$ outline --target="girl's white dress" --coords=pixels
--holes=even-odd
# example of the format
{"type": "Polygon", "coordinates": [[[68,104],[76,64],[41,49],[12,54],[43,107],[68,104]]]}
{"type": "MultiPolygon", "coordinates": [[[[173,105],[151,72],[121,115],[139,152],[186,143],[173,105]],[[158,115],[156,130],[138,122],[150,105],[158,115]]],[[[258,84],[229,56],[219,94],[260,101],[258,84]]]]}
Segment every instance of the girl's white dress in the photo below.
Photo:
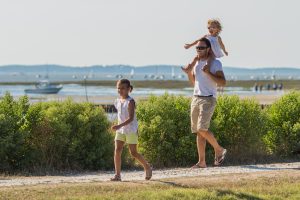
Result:
{"type": "Polygon", "coordinates": [[[222,51],[221,47],[218,40],[218,36],[215,37],[210,35],[206,35],[205,37],[209,40],[211,44],[211,48],[216,58],[220,58],[224,56],[223,52],[222,51]]]}
{"type": "MultiPolygon", "coordinates": [[[[117,114],[118,116],[118,124],[120,124],[127,120],[129,117],[128,106],[130,101],[133,100],[134,102],[134,99],[129,96],[128,97],[128,98],[124,100],[125,99],[119,99],[121,98],[116,99],[114,104],[118,112],[117,114]]],[[[122,127],[115,132],[123,134],[132,133],[137,133],[138,129],[138,124],[135,112],[133,121],[125,126],[122,127]]]]}

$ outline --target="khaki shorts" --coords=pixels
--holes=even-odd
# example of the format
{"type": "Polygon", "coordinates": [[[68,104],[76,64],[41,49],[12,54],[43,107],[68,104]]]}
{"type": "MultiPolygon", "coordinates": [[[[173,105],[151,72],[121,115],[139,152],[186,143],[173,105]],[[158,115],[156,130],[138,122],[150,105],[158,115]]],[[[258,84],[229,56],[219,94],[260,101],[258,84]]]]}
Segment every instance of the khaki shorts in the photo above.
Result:
{"type": "Polygon", "coordinates": [[[207,131],[210,125],[210,123],[216,104],[216,98],[212,97],[196,97],[194,96],[192,100],[191,107],[191,127],[192,133],[197,133],[201,130],[207,131]]]}
{"type": "Polygon", "coordinates": [[[115,140],[121,141],[126,143],[129,144],[138,144],[138,134],[136,133],[128,133],[124,134],[120,133],[116,133],[115,138],[115,140]]]}

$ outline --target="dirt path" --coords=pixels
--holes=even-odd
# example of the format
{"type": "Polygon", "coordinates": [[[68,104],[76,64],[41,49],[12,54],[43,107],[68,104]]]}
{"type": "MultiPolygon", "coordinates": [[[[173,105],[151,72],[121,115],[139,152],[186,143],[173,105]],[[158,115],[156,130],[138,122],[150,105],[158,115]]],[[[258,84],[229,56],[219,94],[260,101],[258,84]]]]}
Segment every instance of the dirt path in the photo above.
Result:
{"type": "MultiPolygon", "coordinates": [[[[300,173],[300,162],[296,162],[292,163],[280,163],[276,164],[256,165],[233,166],[221,167],[209,167],[205,169],[199,169],[177,168],[161,170],[153,170],[153,180],[172,178],[203,176],[225,175],[232,174],[243,173],[268,172],[276,172],[284,170],[289,171],[293,170],[296,174],[300,173]]],[[[14,177],[0,177],[0,187],[21,186],[31,185],[46,184],[71,183],[79,183],[98,182],[102,182],[107,181],[114,175],[113,171],[100,171],[98,172],[94,172],[78,174],[74,175],[56,176],[40,176],[24,177],[20,176],[14,177]]],[[[123,171],[122,176],[123,181],[127,181],[144,180],[144,171],[123,171]]]]}

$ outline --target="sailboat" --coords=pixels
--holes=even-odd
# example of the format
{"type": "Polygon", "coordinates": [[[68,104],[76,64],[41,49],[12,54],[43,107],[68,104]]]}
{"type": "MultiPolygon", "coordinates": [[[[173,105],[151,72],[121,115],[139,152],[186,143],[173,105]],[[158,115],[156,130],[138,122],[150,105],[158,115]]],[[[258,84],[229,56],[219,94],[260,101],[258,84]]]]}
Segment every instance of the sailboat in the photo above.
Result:
{"type": "Polygon", "coordinates": [[[174,80],[176,77],[174,69],[174,67],[172,67],[171,75],[174,80]]]}
{"type": "MultiPolygon", "coordinates": [[[[49,80],[48,66],[47,68],[47,72],[45,76],[44,75],[44,80],[40,80],[35,84],[35,88],[27,89],[24,90],[25,93],[32,94],[57,94],[63,87],[63,85],[61,84],[51,84],[49,80]]],[[[38,75],[37,78],[39,78],[42,76],[38,75]]]]}
{"type": "Polygon", "coordinates": [[[24,89],[25,93],[40,94],[56,94],[64,87],[60,84],[61,85],[55,85],[50,83],[49,80],[40,80],[35,86],[35,88],[31,89],[24,89]]]}
{"type": "Polygon", "coordinates": [[[94,74],[93,70],[90,70],[89,74],[88,75],[89,80],[90,79],[94,78],[94,74]]]}
{"type": "Polygon", "coordinates": [[[134,74],[134,69],[131,69],[130,76],[130,78],[133,78],[134,74]]]}

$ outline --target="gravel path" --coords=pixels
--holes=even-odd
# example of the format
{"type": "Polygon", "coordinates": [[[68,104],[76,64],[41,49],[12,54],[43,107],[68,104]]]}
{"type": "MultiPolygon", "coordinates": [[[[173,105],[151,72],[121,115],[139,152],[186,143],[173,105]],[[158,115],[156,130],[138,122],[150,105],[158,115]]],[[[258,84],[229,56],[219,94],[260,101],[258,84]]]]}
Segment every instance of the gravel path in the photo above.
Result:
{"type": "MultiPolygon", "coordinates": [[[[235,166],[217,167],[209,167],[205,169],[198,169],[178,168],[159,170],[153,170],[153,180],[169,178],[189,177],[202,176],[210,176],[224,174],[248,173],[263,172],[277,171],[284,170],[292,170],[294,169],[296,173],[300,173],[300,162],[296,162],[292,163],[280,163],[276,164],[254,165],[235,166]]],[[[12,177],[0,177],[0,187],[21,186],[31,185],[46,184],[71,183],[77,183],[100,182],[107,181],[113,176],[114,172],[112,171],[100,171],[98,172],[94,172],[78,174],[74,175],[56,176],[40,176],[24,177],[20,176],[12,177]]],[[[127,181],[144,180],[144,171],[122,171],[122,180],[127,181]]]]}

